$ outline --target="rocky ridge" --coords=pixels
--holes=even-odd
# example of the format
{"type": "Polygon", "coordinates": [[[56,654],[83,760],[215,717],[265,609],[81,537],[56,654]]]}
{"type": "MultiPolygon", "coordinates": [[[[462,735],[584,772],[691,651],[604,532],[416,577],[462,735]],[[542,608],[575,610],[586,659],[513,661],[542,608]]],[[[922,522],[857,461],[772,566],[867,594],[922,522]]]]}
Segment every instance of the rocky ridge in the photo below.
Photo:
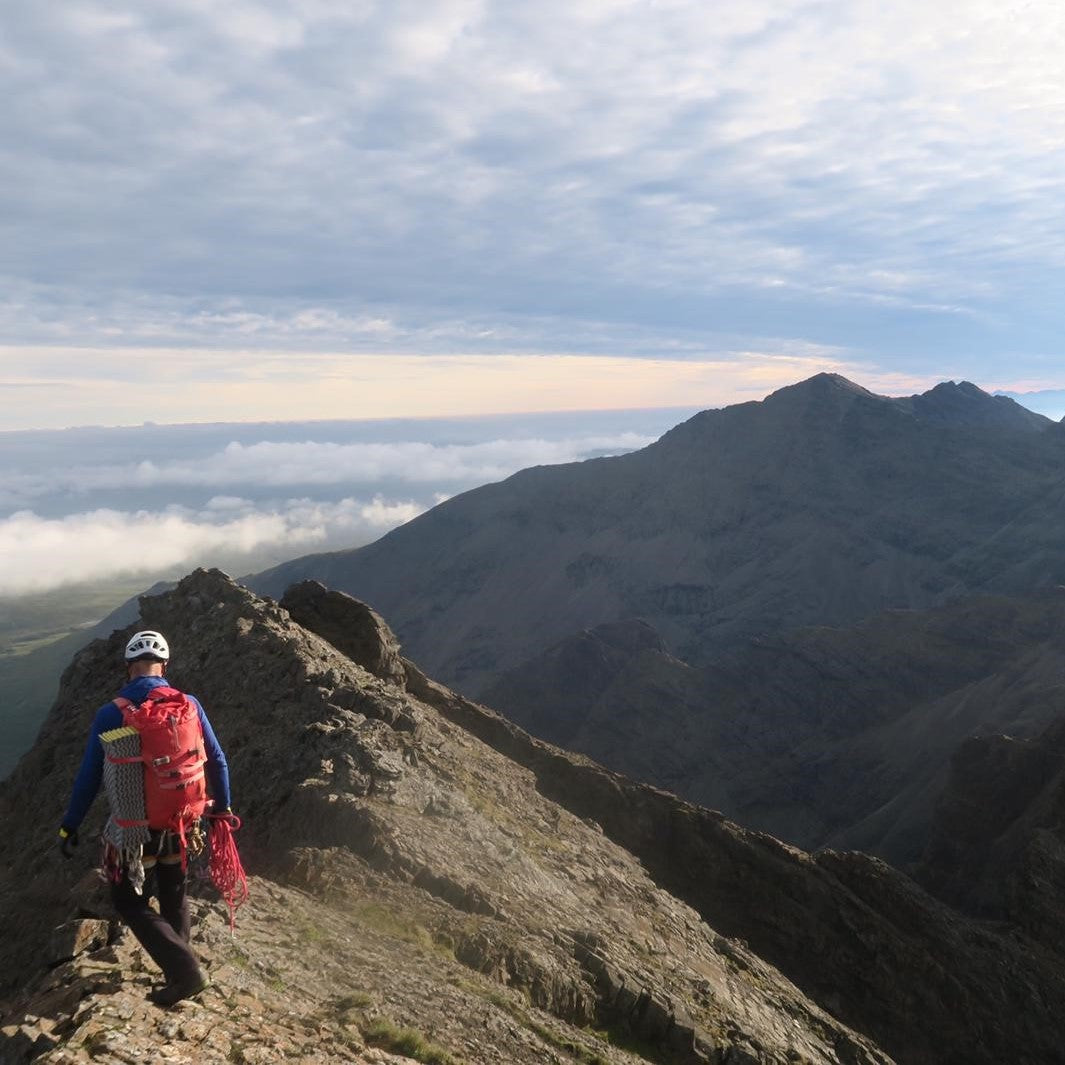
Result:
{"type": "Polygon", "coordinates": [[[198,572],[170,593],[142,600],[142,623],[166,630],[174,648],[173,681],[201,695],[231,758],[245,860],[257,876],[235,940],[229,940],[218,905],[204,902],[196,943],[217,981],[214,990],[170,1013],[142,1012],[146,978],[103,920],[93,875],[60,864],[50,846],[92,709],[110,696],[124,632],[88,647],[70,667],[41,738],[0,792],[0,911],[13,934],[0,943],[0,971],[9,977],[2,1022],[8,1059],[138,1061],[154,1041],[198,1060],[274,1060],[299,1053],[318,1061],[371,1061],[376,1053],[403,1053],[428,1062],[709,1062],[718,1065],[783,1065],[788,1062],[923,1065],[1042,1065],[1059,1060],[1058,1019],[1065,1008],[1065,967],[1059,952],[1018,929],[977,924],[935,901],[899,872],[860,854],[808,854],[529,737],[505,719],[434,682],[401,655],[381,622],[348,597],[310,584],[294,590],[284,607],[256,597],[219,574],[198,572]],[[89,922],[85,955],[59,965],[52,929],[79,919],[89,922]],[[341,652],[358,650],[376,673],[341,652]],[[22,799],[32,791],[41,799],[31,810],[22,799]]]}
{"type": "MultiPolygon", "coordinates": [[[[450,720],[440,709],[452,697],[402,660],[403,684],[386,630],[364,655],[371,617],[363,606],[306,588],[289,599],[292,612],[242,589],[218,572],[197,572],[169,593],[143,599],[139,624],[167,631],[174,652],[170,680],[202,697],[230,757],[245,861],[257,879],[232,942],[217,904],[203,903],[195,942],[216,981],[209,993],[168,1013],[145,1011],[147,976],[132,958],[132,943],[95,923],[107,919],[89,856],[62,864],[52,844],[93,709],[113,695],[125,631],[88,646],[65,673],[59,698],[36,744],[0,789],[0,908],[8,934],[0,945],[0,968],[9,994],[3,1005],[4,1061],[138,1061],[162,1042],[171,1061],[275,1060],[288,1055],[319,1061],[372,1061],[407,1048],[418,1061],[572,1062],[888,1063],[875,1044],[842,1024],[748,947],[709,926],[692,907],[670,894],[598,825],[551,799],[537,775],[450,720]],[[294,616],[339,619],[346,605],[353,625],[328,628],[332,638],[355,647],[382,678],[294,620],[294,616]],[[84,953],[55,967],[54,928],[75,921],[91,922],[84,953]]],[[[87,840],[102,819],[102,801],[81,833],[87,840]]]]}
{"type": "MultiPolygon", "coordinates": [[[[54,967],[7,1006],[8,1020],[0,1029],[0,1061],[61,1065],[92,1062],[191,1065],[269,1065],[282,1060],[317,1065],[409,1065],[418,1060],[447,1065],[458,1060],[438,1040],[461,1046],[470,1061],[538,1061],[548,1032],[561,1043],[568,1037],[553,1017],[529,1006],[523,998],[455,963],[434,959],[435,972],[427,972],[418,947],[397,950],[395,937],[368,899],[353,913],[342,914],[305,891],[253,877],[254,905],[242,912],[238,936],[231,937],[223,912],[203,898],[193,902],[197,952],[213,976],[213,985],[197,999],[165,1012],[148,1003],[152,965],[132,938],[101,920],[81,919],[62,926],[52,942],[54,967]],[[417,1017],[418,1029],[398,1023],[397,1017],[417,1017]]],[[[589,1057],[596,1041],[588,1037],[589,1057]]]]}

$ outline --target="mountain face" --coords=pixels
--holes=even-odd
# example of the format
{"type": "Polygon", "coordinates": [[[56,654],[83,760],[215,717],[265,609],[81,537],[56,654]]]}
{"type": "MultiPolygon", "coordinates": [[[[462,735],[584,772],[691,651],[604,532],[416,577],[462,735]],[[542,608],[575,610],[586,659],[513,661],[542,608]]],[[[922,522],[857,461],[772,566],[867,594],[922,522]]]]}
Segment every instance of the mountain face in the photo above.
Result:
{"type": "Polygon", "coordinates": [[[811,624],[846,625],[885,608],[922,608],[970,592],[1024,591],[1065,581],[1061,479],[1065,464],[1065,430],[1003,397],[990,397],[971,384],[943,384],[922,396],[888,400],[833,375],[820,375],[757,402],[700,413],[641,451],[617,457],[528,470],[452,499],[363,549],[298,559],[250,581],[257,590],[278,595],[292,582],[311,577],[364,599],[389,618],[412,657],[433,674],[471,694],[482,694],[497,678],[567,637],[602,624],[638,618],[648,623],[678,658],[701,667],[756,636],[811,624]]]}
{"type": "Polygon", "coordinates": [[[946,788],[937,804],[930,844],[916,874],[940,896],[982,918],[1013,923],[1038,942],[1061,941],[1065,931],[1065,917],[1061,903],[1065,887],[1065,717],[1059,717],[1045,731],[1029,738],[1000,735],[972,737],[955,752],[946,788]]]}
{"type": "MultiPolygon", "coordinates": [[[[214,989],[171,1012],[145,1007],[149,977],[136,945],[108,922],[90,853],[64,864],[52,844],[94,708],[114,694],[125,630],[91,644],[69,666],[39,740],[0,789],[0,974],[8,996],[0,1005],[0,1060],[47,1062],[161,1060],[232,1061],[397,1062],[527,1062],[900,1065],[1042,1064],[1058,1060],[1065,971],[1060,939],[1040,944],[1021,929],[975,922],[935,901],[898,871],[858,854],[809,855],[539,741],[428,678],[406,660],[384,622],[360,603],[312,584],[294,589],[283,606],[257,597],[216,572],[196,572],[169,593],[143,599],[137,624],[167,631],[174,653],[171,681],[201,696],[229,756],[252,897],[231,939],[218,903],[200,899],[194,943],[215,979],[214,989]]],[[[615,636],[653,651],[645,632],[615,636]]],[[[103,810],[83,827],[84,851],[103,810]]]]}
{"type": "Polygon", "coordinates": [[[890,611],[848,628],[817,627],[756,639],[708,667],[695,668],[670,655],[643,622],[602,626],[569,638],[497,680],[484,697],[537,736],[586,754],[619,771],[654,784],[805,847],[832,846],[865,849],[904,866],[919,860],[929,842],[935,804],[947,781],[954,751],[972,736],[1006,733],[1020,739],[1036,737],[1062,714],[1065,703],[1065,593],[1058,589],[1022,597],[974,597],[928,611],[890,611]]]}

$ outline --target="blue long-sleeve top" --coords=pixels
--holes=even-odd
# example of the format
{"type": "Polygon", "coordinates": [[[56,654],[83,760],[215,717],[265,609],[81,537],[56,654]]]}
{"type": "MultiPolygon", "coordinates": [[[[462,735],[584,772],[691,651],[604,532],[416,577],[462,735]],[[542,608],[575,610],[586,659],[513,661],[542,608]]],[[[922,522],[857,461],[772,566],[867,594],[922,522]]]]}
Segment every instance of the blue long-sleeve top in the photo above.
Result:
{"type": "MultiPolygon", "coordinates": [[[[87,813],[98,791],[102,779],[104,752],[100,738],[101,734],[123,726],[123,713],[113,701],[98,709],[95,716],[82,762],[74,784],[71,800],[62,824],[65,829],[72,832],[79,826],[87,813]]],[[[201,704],[194,696],[187,696],[198,711],[207,760],[206,771],[216,810],[227,809],[231,804],[228,767],[225,755],[201,704]]],[[[140,705],[154,688],[169,685],[164,677],[144,676],[134,679],[121,690],[118,697],[126,699],[135,705],[140,705]]]]}

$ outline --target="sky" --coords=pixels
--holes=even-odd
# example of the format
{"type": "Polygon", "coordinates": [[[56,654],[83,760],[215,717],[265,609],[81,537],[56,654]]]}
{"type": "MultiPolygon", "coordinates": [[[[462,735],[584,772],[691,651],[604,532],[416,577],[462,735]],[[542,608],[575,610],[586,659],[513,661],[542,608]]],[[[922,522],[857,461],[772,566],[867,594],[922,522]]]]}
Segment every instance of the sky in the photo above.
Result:
{"type": "Polygon", "coordinates": [[[1020,393],[1065,390],[1065,298],[1065,7],[1047,0],[894,0],[753,0],[725,5],[696,0],[152,0],[7,0],[0,66],[0,429],[142,423],[388,418],[601,408],[714,406],[750,398],[825,369],[842,373],[875,391],[905,395],[949,378],[1020,393]]]}

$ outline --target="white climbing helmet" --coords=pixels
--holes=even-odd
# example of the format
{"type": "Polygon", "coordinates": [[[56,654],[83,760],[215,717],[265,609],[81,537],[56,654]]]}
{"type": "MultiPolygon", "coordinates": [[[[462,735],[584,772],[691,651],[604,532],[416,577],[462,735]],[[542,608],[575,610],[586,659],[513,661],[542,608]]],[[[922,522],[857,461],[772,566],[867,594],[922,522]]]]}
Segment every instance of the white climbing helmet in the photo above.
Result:
{"type": "Polygon", "coordinates": [[[126,645],[125,654],[125,660],[128,662],[145,658],[157,659],[164,662],[169,660],[169,649],[166,639],[158,632],[150,630],[145,630],[135,633],[126,645]]]}

